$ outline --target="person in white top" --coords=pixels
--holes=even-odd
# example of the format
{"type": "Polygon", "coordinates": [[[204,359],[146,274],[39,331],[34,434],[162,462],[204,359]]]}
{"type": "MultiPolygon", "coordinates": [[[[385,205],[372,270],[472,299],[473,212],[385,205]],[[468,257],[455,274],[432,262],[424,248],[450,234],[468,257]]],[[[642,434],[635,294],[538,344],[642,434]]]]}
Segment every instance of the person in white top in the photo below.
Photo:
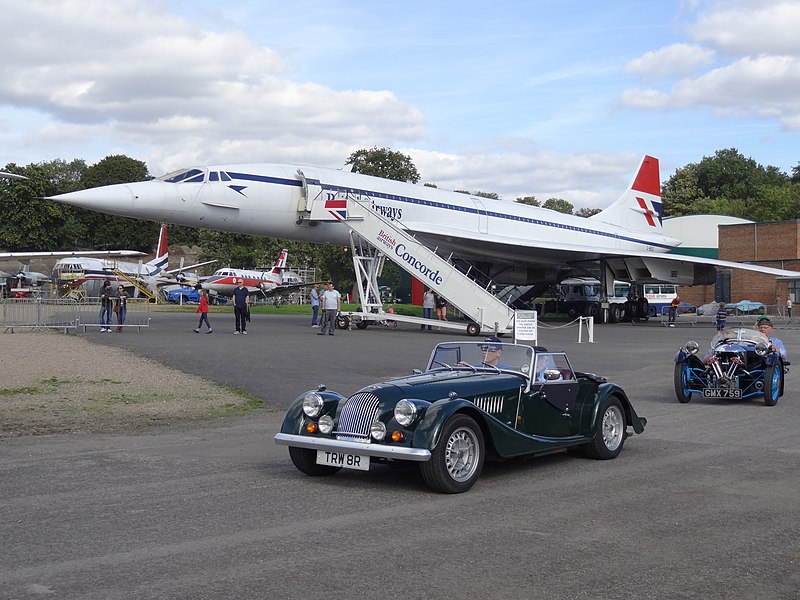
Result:
{"type": "Polygon", "coordinates": [[[317,335],[324,335],[327,329],[329,335],[333,336],[334,334],[336,317],[340,309],[341,303],[341,297],[338,291],[336,291],[332,282],[325,283],[325,290],[321,295],[321,300],[323,312],[320,327],[320,331],[317,335]]]}

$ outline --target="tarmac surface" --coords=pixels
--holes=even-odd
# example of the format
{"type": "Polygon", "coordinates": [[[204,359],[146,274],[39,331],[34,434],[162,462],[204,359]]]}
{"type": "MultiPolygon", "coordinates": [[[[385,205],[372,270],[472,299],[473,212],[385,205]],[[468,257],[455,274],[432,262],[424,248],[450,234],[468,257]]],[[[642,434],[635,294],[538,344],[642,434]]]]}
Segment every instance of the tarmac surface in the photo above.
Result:
{"type": "MultiPolygon", "coordinates": [[[[709,326],[665,328],[655,323],[596,326],[594,343],[577,343],[578,328],[540,326],[539,345],[567,351],[575,369],[599,373],[620,384],[648,423],[643,435],[629,437],[618,459],[598,462],[564,455],[488,464],[474,489],[454,497],[429,492],[415,469],[376,466],[368,472],[344,471],[330,478],[310,478],[295,471],[284,448],[273,443],[285,407],[299,394],[322,383],[346,395],[370,383],[423,368],[435,343],[464,335],[408,328],[337,331],[335,336],[317,336],[304,317],[254,315],[246,336],[233,336],[233,316],[212,314],[213,335],[193,334],[194,315],[154,313],[151,328],[136,334],[81,333],[97,343],[123,347],[207,379],[244,388],[276,408],[225,421],[160,428],[141,435],[31,437],[0,444],[0,598],[477,598],[620,599],[624,598],[797,599],[800,585],[800,413],[796,370],[787,374],[786,395],[772,408],[759,401],[694,400],[684,406],[675,399],[672,381],[674,351],[689,338],[706,345],[715,332],[709,326]]],[[[777,327],[776,334],[800,361],[800,329],[777,327]]]]}

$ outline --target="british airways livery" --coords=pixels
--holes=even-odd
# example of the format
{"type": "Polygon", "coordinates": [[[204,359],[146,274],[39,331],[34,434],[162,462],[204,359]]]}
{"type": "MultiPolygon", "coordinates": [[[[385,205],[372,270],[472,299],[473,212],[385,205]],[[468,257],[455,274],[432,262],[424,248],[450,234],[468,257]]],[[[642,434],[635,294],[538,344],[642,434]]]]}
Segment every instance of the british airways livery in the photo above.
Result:
{"type": "Polygon", "coordinates": [[[602,265],[608,278],[636,283],[667,282],[682,285],[706,284],[715,282],[715,266],[748,269],[778,276],[798,276],[798,272],[668,253],[681,242],[663,233],[658,159],[646,155],[625,191],[618,200],[597,215],[586,218],[514,202],[486,198],[326,168],[285,164],[243,164],[194,167],[174,172],[151,181],[94,188],[57,196],[50,199],[111,214],[211,229],[341,245],[349,244],[346,196],[354,197],[373,211],[394,222],[439,253],[476,266],[496,282],[522,284],[560,281],[569,267],[602,265]],[[324,219],[311,218],[324,213],[324,219]]]}

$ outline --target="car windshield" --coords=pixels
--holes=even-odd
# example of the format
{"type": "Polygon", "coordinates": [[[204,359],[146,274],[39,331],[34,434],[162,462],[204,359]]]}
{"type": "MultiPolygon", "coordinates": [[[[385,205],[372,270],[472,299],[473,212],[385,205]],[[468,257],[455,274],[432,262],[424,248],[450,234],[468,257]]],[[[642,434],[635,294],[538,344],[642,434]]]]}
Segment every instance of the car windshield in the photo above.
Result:
{"type": "Polygon", "coordinates": [[[530,376],[534,352],[532,347],[523,345],[487,342],[450,342],[437,345],[431,355],[427,370],[433,370],[445,368],[457,368],[461,367],[510,371],[530,376]]]}
{"type": "Polygon", "coordinates": [[[746,343],[756,345],[758,342],[769,343],[768,338],[758,330],[748,329],[726,329],[717,333],[712,340],[711,345],[715,347],[721,344],[735,342],[746,343]]]}

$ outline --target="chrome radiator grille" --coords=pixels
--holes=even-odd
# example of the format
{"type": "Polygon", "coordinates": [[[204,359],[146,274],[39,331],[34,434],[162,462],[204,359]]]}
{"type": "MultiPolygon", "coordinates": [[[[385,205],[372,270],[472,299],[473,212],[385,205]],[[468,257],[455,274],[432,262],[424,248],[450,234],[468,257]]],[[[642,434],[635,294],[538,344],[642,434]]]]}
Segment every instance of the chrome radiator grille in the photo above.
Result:
{"type": "Polygon", "coordinates": [[[502,412],[503,406],[503,396],[485,396],[483,397],[477,397],[472,400],[476,406],[488,413],[497,413],[502,412]]]}
{"type": "Polygon", "coordinates": [[[337,433],[347,435],[363,436],[368,438],[370,434],[370,428],[376,417],[377,413],[379,400],[378,397],[370,393],[357,393],[349,398],[345,404],[340,414],[337,433]]]}

